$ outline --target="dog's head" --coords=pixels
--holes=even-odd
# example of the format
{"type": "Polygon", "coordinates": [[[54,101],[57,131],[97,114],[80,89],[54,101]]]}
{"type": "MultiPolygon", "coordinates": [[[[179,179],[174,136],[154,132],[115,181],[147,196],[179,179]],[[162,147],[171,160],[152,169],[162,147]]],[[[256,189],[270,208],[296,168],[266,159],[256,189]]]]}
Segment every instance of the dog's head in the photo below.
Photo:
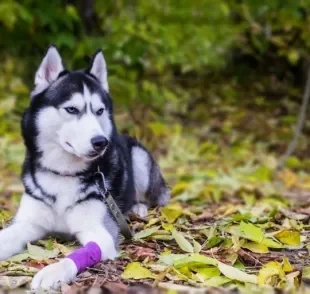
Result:
{"type": "Polygon", "coordinates": [[[41,163],[47,168],[70,172],[84,169],[88,162],[92,161],[104,153],[111,139],[114,127],[112,112],[112,102],[108,92],[107,72],[105,60],[101,51],[97,51],[94,55],[87,70],[75,71],[70,72],[64,69],[61,57],[54,46],[50,46],[35,75],[35,84],[29,108],[25,113],[22,125],[25,142],[28,148],[41,154],[41,163]]]}

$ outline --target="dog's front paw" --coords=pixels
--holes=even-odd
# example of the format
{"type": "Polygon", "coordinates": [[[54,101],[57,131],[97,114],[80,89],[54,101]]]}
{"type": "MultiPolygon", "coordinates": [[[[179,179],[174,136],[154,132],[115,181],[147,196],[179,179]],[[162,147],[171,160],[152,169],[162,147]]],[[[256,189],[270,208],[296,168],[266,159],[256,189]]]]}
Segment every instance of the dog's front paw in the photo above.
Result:
{"type": "Polygon", "coordinates": [[[59,289],[62,283],[69,283],[74,280],[77,274],[77,268],[75,264],[71,259],[65,258],[59,262],[54,264],[49,265],[41,270],[35,275],[31,284],[32,290],[36,290],[41,288],[46,289],[51,289],[55,290],[59,289]]]}

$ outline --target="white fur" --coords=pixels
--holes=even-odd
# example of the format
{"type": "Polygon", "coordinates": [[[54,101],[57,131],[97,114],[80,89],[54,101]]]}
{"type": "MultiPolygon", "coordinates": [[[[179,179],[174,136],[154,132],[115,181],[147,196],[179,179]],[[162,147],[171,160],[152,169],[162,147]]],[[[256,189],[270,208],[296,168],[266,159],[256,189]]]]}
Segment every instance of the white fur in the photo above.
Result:
{"type": "Polygon", "coordinates": [[[39,67],[36,73],[35,78],[35,88],[31,95],[33,95],[37,94],[41,92],[45,89],[53,82],[56,80],[60,72],[61,72],[65,69],[64,68],[62,64],[62,60],[56,48],[52,46],[48,48],[48,50],[39,67]]]}
{"type": "Polygon", "coordinates": [[[70,258],[65,258],[59,262],[54,264],[49,265],[38,272],[33,279],[31,284],[31,288],[35,290],[40,288],[47,289],[52,289],[56,290],[59,289],[62,283],[69,283],[74,280],[77,274],[77,268],[74,262],[70,258]]]}
{"type": "Polygon", "coordinates": [[[97,77],[100,82],[102,86],[105,90],[107,92],[109,92],[109,87],[107,79],[107,72],[106,63],[103,55],[102,52],[98,52],[94,58],[92,66],[90,70],[90,73],[97,77]]]}
{"type": "Polygon", "coordinates": [[[134,205],[133,205],[131,209],[131,211],[142,218],[146,217],[148,214],[148,206],[142,203],[138,203],[134,205]]]}
{"type": "Polygon", "coordinates": [[[99,116],[95,113],[101,108],[106,108],[96,93],[91,94],[88,88],[84,84],[84,89],[83,93],[76,93],[58,109],[51,107],[47,107],[40,111],[37,120],[37,125],[39,129],[39,135],[37,140],[38,148],[42,151],[44,155],[41,160],[41,164],[45,167],[63,173],[72,173],[83,170],[87,168],[89,159],[87,155],[93,148],[91,142],[92,138],[98,136],[105,136],[109,141],[112,131],[112,125],[107,111],[105,111],[99,116]],[[69,114],[65,109],[67,107],[76,107],[80,112],[87,110],[81,117],[69,114]]]}
{"type": "Polygon", "coordinates": [[[142,148],[138,147],[133,147],[132,151],[133,167],[134,180],[135,184],[136,192],[136,197],[137,201],[145,202],[145,194],[147,190],[149,185],[150,167],[150,159],[148,154],[142,148]]]}

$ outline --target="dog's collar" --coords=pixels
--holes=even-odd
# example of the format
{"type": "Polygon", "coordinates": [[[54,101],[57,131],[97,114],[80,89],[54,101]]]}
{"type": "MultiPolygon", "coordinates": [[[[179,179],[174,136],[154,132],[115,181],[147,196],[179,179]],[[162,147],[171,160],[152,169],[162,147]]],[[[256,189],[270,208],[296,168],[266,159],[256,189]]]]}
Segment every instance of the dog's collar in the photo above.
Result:
{"type": "Polygon", "coordinates": [[[39,163],[39,168],[44,171],[50,172],[56,175],[67,177],[81,177],[79,176],[88,177],[90,176],[94,173],[92,172],[83,172],[71,173],[73,174],[69,173],[62,173],[45,167],[40,164],[39,163]]]}

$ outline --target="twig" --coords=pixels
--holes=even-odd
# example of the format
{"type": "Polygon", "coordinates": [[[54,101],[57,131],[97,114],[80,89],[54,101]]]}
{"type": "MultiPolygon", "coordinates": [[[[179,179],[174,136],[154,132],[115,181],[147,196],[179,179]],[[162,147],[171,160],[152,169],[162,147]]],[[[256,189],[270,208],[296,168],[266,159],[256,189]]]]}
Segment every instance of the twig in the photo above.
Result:
{"type": "Polygon", "coordinates": [[[310,97],[310,66],[309,64],[308,69],[306,84],[303,96],[301,108],[300,107],[299,119],[295,128],[294,134],[293,138],[288,147],[286,151],[280,160],[276,168],[276,172],[277,171],[282,168],[285,164],[287,160],[292,154],[295,150],[299,137],[300,137],[306,116],[306,112],[310,97]]]}

